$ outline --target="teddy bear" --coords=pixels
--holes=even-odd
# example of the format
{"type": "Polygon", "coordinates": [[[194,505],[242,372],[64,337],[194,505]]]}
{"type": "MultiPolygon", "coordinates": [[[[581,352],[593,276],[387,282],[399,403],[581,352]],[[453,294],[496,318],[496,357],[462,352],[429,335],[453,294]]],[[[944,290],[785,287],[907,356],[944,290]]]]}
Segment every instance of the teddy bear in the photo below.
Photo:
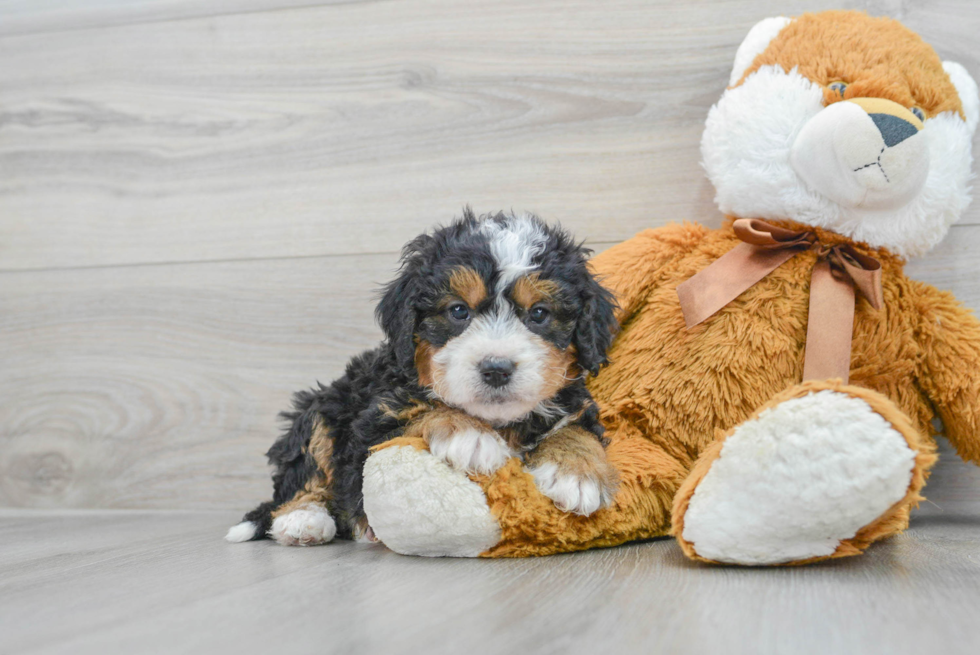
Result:
{"type": "Polygon", "coordinates": [[[586,517],[561,511],[535,487],[534,478],[517,457],[490,476],[464,475],[431,455],[420,438],[397,437],[372,451],[364,467],[364,505],[373,532],[389,549],[412,555],[506,557],[560,553],[673,534],[686,556],[700,561],[746,565],[796,564],[859,554],[874,542],[905,529],[935,458],[934,417],[962,458],[980,464],[980,322],[951,295],[905,277],[904,262],[935,247],[968,205],[972,138],[980,118],[978,87],[962,65],[943,61],[919,36],[894,20],[846,10],[766,19],[753,27],[736,53],[729,86],[708,114],[701,145],[704,166],[726,220],[719,230],[685,222],[645,231],[593,258],[592,267],[618,299],[620,328],[605,369],[588,381],[609,438],[606,453],[622,479],[613,504],[586,517]]]}

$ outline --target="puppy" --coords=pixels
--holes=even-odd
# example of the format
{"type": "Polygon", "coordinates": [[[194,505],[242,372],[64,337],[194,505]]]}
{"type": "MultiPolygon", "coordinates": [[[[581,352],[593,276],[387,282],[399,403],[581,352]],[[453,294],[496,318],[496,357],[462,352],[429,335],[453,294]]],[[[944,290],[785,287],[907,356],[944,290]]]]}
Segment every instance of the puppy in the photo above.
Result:
{"type": "Polygon", "coordinates": [[[296,393],[293,411],[281,415],[292,424],[266,454],[273,465],[274,500],[259,505],[227,533],[226,540],[236,542],[271,537],[285,546],[327,543],[335,537],[373,539],[362,505],[362,468],[371,447],[400,435],[421,435],[433,455],[464,472],[489,476],[512,457],[522,457],[541,491],[564,511],[587,515],[610,503],[617,484],[617,471],[606,462],[598,410],[583,382],[586,371],[594,374],[604,364],[615,326],[613,296],[593,278],[586,263],[589,252],[559,228],[550,227],[532,215],[501,214],[476,218],[468,208],[461,219],[411,242],[404,248],[399,276],[385,288],[376,313],[386,338],[380,347],[357,356],[348,364],[345,375],[329,386],[296,393]]]}

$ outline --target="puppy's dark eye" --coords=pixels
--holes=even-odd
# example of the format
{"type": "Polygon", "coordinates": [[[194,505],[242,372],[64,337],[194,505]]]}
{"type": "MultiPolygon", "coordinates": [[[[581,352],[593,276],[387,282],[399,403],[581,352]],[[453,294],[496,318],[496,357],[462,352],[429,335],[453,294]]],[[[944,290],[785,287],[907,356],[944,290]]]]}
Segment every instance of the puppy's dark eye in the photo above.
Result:
{"type": "Polygon", "coordinates": [[[828,88],[832,90],[837,92],[840,97],[843,98],[847,85],[845,82],[841,82],[837,81],[839,82],[834,82],[828,85],[828,88]]]}
{"type": "Polygon", "coordinates": [[[529,320],[533,323],[541,325],[546,322],[550,315],[548,308],[538,306],[531,309],[528,314],[529,320]]]}
{"type": "Polygon", "coordinates": [[[922,109],[916,107],[912,107],[911,112],[921,121],[925,121],[925,115],[922,109]]]}
{"type": "Polygon", "coordinates": [[[470,316],[469,309],[464,303],[455,303],[447,309],[449,315],[453,320],[462,322],[467,320],[470,316]]]}

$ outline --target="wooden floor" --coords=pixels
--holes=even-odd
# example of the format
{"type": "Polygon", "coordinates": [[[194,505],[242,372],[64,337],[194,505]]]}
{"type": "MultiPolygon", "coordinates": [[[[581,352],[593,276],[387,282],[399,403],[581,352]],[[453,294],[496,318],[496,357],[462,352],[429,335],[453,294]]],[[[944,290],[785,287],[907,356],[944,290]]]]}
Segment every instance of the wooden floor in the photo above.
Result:
{"type": "Polygon", "coordinates": [[[463,653],[626,653],[829,654],[976,654],[980,638],[980,500],[928,503],[917,511],[912,529],[859,557],[802,568],[746,569],[701,566],[685,560],[672,539],[577,554],[518,560],[455,560],[402,557],[380,546],[346,542],[311,548],[285,548],[267,541],[230,545],[219,539],[225,527],[239,517],[229,512],[70,511],[0,510],[0,653],[94,653],[463,653]]]}
{"type": "Polygon", "coordinates": [[[240,515],[228,512],[0,509],[0,653],[278,653],[302,654],[419,653],[645,653],[781,655],[976,654],[980,635],[980,470],[957,459],[942,441],[942,456],[925,502],[914,513],[911,529],[858,557],[805,567],[757,569],[704,566],[687,561],[671,539],[569,555],[512,560],[462,560],[403,557],[377,545],[342,542],[311,548],[286,548],[267,541],[227,545],[220,536],[240,515]]]}
{"type": "MultiPolygon", "coordinates": [[[[380,547],[346,544],[306,550],[222,542],[224,529],[271,491],[263,453],[278,432],[275,417],[295,390],[336,376],[351,355],[378,342],[372,315],[375,290],[391,275],[404,240],[454,216],[468,202],[480,213],[511,207],[561,222],[598,249],[670,221],[721,222],[699,162],[698,143],[708,109],[724,90],[737,46],[753,24],[766,16],[849,6],[899,18],[980,80],[980,3],[973,0],[398,0],[0,0],[0,654],[45,652],[532,653],[978,653],[980,643],[980,472],[946,450],[910,531],[854,560],[798,569],[751,570],[694,566],[667,540],[584,554],[519,561],[437,561],[399,557],[380,547]]],[[[980,310],[980,203],[975,202],[936,250],[908,265],[910,276],[952,291],[969,307],[980,310]]]]}

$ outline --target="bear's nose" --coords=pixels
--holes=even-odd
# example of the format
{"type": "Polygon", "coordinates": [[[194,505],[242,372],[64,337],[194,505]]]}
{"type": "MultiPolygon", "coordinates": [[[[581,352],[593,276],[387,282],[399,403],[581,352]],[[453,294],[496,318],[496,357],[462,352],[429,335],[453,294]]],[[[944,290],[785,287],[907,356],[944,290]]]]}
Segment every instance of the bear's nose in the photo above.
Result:
{"type": "Polygon", "coordinates": [[[514,362],[508,359],[493,357],[482,361],[479,366],[479,371],[483,380],[487,385],[495,388],[499,388],[508,384],[516,366],[514,362]]]}
{"type": "Polygon", "coordinates": [[[928,175],[930,162],[928,145],[922,117],[903,105],[888,99],[862,97],[831,103],[806,122],[796,138],[792,147],[790,162],[796,172],[809,188],[843,206],[873,210],[893,210],[906,205],[921,191],[928,175]]]}
{"type": "Polygon", "coordinates": [[[865,98],[852,98],[846,101],[864,109],[882,137],[886,148],[890,148],[899,144],[918,133],[924,126],[923,122],[907,108],[893,101],[882,98],[865,98]]]}
{"type": "Polygon", "coordinates": [[[885,146],[890,148],[900,143],[910,137],[918,133],[918,128],[910,122],[892,114],[878,113],[871,113],[869,116],[877,127],[885,143],[885,146]]]}

